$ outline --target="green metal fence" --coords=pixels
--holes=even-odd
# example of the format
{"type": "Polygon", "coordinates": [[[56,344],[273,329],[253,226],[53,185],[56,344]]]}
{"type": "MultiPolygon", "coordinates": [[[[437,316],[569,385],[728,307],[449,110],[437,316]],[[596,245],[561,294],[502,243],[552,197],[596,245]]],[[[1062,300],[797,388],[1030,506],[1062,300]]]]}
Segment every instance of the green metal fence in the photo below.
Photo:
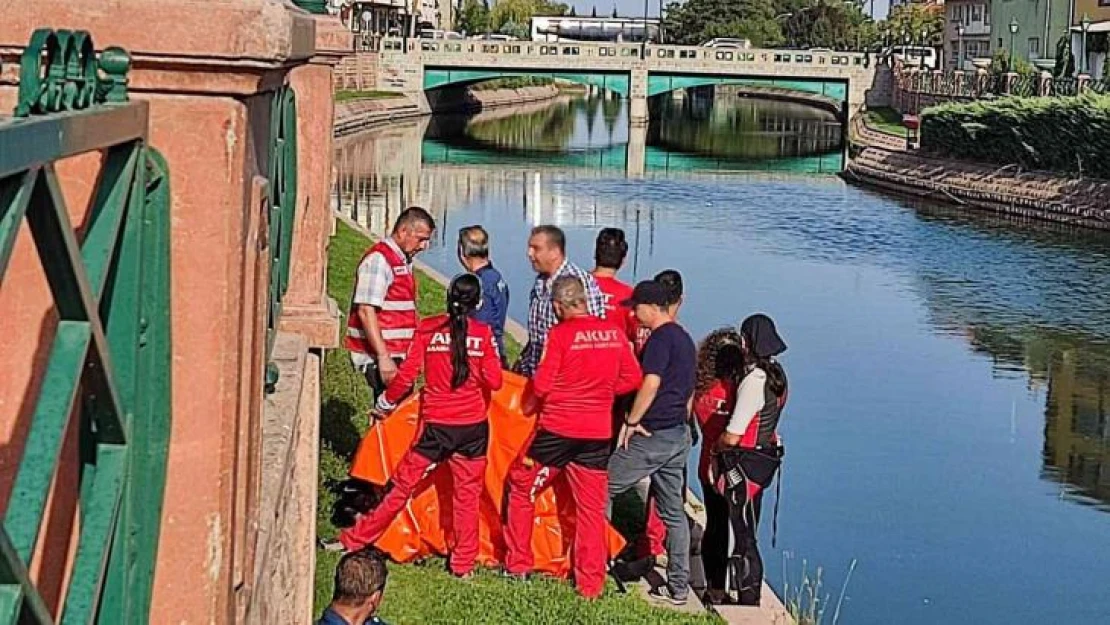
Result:
{"type": "Polygon", "coordinates": [[[167,163],[147,144],[148,112],[145,102],[128,102],[126,85],[130,59],[124,50],[109,47],[97,57],[87,32],[36,30],[21,59],[17,117],[0,123],[0,280],[6,272],[21,223],[27,223],[52,294],[58,322],[39,381],[23,453],[0,531],[0,623],[54,623],[54,617],[28,574],[43,528],[51,482],[60,465],[79,467],[79,485],[78,498],[79,535],[60,623],[147,623],[160,524],[170,426],[170,199],[167,163]],[[103,154],[88,220],[79,233],[71,223],[54,164],[63,158],[91,152],[103,154]],[[63,457],[65,432],[75,426],[79,440],[75,457],[63,457]]]}
{"type": "MultiPolygon", "coordinates": [[[[297,183],[296,98],[292,88],[286,85],[276,91],[271,104],[269,164],[269,227],[270,275],[267,329],[267,360],[272,349],[282,311],[282,302],[289,285],[291,265],[293,233],[296,216],[297,183]]],[[[266,378],[266,392],[272,392],[277,381],[277,369],[268,363],[266,378]]]]}

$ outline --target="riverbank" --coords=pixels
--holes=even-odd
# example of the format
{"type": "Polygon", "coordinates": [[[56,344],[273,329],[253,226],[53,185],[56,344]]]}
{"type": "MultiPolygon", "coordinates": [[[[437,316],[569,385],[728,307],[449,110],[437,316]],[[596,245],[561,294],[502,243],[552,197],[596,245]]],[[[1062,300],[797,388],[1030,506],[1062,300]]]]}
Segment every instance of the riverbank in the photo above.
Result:
{"type": "Polygon", "coordinates": [[[1088,178],[1071,178],[1049,172],[1025,171],[1009,166],[1000,167],[933,157],[905,150],[905,141],[871,127],[860,114],[851,123],[851,139],[854,154],[841,175],[847,181],[892,192],[953,204],[970,209],[1091,228],[1110,230],[1110,181],[1088,178]]]}
{"type": "Polygon", "coordinates": [[[354,98],[335,103],[334,136],[343,136],[390,122],[424,116],[433,113],[469,113],[516,105],[546,101],[558,97],[562,91],[558,85],[540,85],[515,88],[488,89],[484,90],[465,89],[429,97],[426,102],[415,100],[399,92],[393,97],[382,97],[377,92],[373,98],[354,98]]]}

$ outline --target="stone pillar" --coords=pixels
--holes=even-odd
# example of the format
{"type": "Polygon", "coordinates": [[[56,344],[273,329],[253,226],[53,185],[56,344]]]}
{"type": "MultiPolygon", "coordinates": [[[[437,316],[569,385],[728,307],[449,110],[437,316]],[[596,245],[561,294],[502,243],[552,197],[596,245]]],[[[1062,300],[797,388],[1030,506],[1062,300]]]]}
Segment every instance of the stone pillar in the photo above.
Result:
{"type": "Polygon", "coordinates": [[[648,129],[646,124],[632,124],[629,129],[629,140],[627,145],[626,158],[626,171],[629,176],[641,176],[645,173],[646,163],[646,142],[648,129]]]}
{"type": "Polygon", "coordinates": [[[297,212],[298,217],[292,253],[293,260],[289,288],[284,301],[281,330],[303,334],[312,348],[338,347],[338,311],[335,303],[326,296],[327,243],[331,230],[331,184],[333,173],[330,167],[321,167],[321,163],[330,163],[333,147],[334,101],[332,91],[335,65],[345,56],[352,54],[350,34],[336,18],[324,15],[315,17],[315,55],[307,64],[294,68],[289,75],[289,81],[297,96],[299,161],[304,164],[299,166],[297,212]]]}
{"type": "Polygon", "coordinates": [[[1002,94],[1007,95],[1011,93],[1013,89],[1013,86],[1018,76],[1016,72],[1008,72],[1003,75],[1003,83],[1000,90],[1002,94]]]}
{"type": "MultiPolygon", "coordinates": [[[[282,0],[232,0],[178,3],[148,0],[38,0],[7,12],[0,24],[0,54],[4,55],[5,86],[0,86],[0,107],[13,101],[18,55],[38,26],[90,31],[97,46],[124,46],[136,59],[130,75],[131,98],[148,101],[150,114],[149,142],[167,158],[172,194],[171,218],[172,424],[150,623],[241,623],[254,591],[262,412],[269,261],[267,205],[271,100],[274,92],[288,82],[290,71],[315,57],[315,19],[282,0]]],[[[331,153],[305,153],[326,144],[319,133],[331,131],[327,110],[332,84],[324,84],[320,93],[297,93],[306,114],[327,129],[303,129],[300,158],[302,187],[295,230],[296,253],[310,260],[294,263],[292,297],[304,306],[321,305],[322,234],[319,223],[329,206],[306,205],[327,200],[323,185],[331,172],[331,153]]],[[[77,175],[61,176],[65,191],[89,187],[92,181],[77,175]]],[[[297,80],[303,85],[318,84],[329,72],[309,70],[297,80]]]]}
{"type": "Polygon", "coordinates": [[[1052,85],[1053,77],[1051,73],[1047,71],[1042,71],[1039,75],[1037,91],[1037,96],[1044,97],[1050,95],[1052,85]]]}
{"type": "Polygon", "coordinates": [[[629,97],[630,101],[629,108],[629,119],[632,126],[647,124],[649,120],[648,97],[648,77],[646,68],[632,69],[630,74],[629,97]]]}

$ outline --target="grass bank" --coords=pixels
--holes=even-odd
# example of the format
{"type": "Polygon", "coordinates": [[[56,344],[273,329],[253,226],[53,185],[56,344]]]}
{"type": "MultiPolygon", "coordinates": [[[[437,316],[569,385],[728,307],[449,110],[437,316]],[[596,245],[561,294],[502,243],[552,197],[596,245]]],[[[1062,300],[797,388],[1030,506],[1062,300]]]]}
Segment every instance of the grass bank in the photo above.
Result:
{"type": "Polygon", "coordinates": [[[883,107],[879,108],[869,109],[865,114],[865,120],[868,126],[873,129],[880,132],[901,138],[906,138],[907,130],[902,124],[902,115],[892,108],[883,107]]]}
{"type": "MultiPolygon", "coordinates": [[[[586,623],[705,624],[719,622],[708,616],[694,617],[655,607],[638,598],[617,593],[611,583],[602,599],[588,602],[579,599],[568,583],[542,579],[524,583],[509,581],[490,571],[481,571],[473,580],[457,580],[447,573],[442,559],[432,559],[417,565],[390,565],[391,575],[381,617],[392,624],[517,623],[546,624],[586,623]]],[[[334,500],[331,487],[346,478],[348,462],[368,424],[366,417],[370,403],[365,383],[353,369],[344,350],[330,350],[325,357],[322,397],[318,529],[319,537],[330,540],[338,532],[329,519],[334,500]]],[[[355,266],[370,242],[356,231],[340,221],[329,248],[328,290],[345,311],[353,287],[355,266]]],[[[318,550],[315,577],[315,608],[318,615],[331,597],[333,571],[340,554],[318,550]]],[[[445,289],[422,273],[418,275],[418,306],[422,316],[443,310],[445,289]]],[[[512,360],[519,354],[520,345],[507,336],[507,349],[512,360]]]]}
{"type": "Polygon", "coordinates": [[[341,90],[335,92],[335,103],[355,100],[372,99],[381,99],[404,98],[403,94],[392,92],[370,90],[366,91],[350,90],[341,90]]]}

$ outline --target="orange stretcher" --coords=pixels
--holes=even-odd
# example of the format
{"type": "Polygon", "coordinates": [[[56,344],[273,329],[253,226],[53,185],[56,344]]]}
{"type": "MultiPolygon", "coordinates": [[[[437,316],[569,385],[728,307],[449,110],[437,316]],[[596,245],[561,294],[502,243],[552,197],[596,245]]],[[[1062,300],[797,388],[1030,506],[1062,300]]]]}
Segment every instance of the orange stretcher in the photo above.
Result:
{"type": "MultiPolygon", "coordinates": [[[[492,567],[502,561],[505,550],[501,522],[508,470],[534,431],[535,418],[523,415],[520,407],[526,378],[505,371],[503,387],[493,395],[490,410],[490,440],[484,490],[480,503],[480,543],[479,564],[492,567]]],[[[375,544],[398,562],[407,562],[433,555],[445,555],[449,552],[446,528],[450,526],[451,500],[451,475],[445,464],[432,471],[417,487],[407,506],[375,544]]],[[[418,393],[402,403],[386,420],[376,423],[367,431],[355,455],[350,472],[352,477],[383,486],[387,483],[394,469],[413,443],[419,429],[419,397],[418,393]]],[[[536,521],[532,541],[536,571],[565,579],[571,571],[570,554],[574,523],[574,505],[565,480],[560,480],[536,498],[536,521]]],[[[625,540],[609,525],[607,540],[611,559],[623,548],[625,540]]]]}

